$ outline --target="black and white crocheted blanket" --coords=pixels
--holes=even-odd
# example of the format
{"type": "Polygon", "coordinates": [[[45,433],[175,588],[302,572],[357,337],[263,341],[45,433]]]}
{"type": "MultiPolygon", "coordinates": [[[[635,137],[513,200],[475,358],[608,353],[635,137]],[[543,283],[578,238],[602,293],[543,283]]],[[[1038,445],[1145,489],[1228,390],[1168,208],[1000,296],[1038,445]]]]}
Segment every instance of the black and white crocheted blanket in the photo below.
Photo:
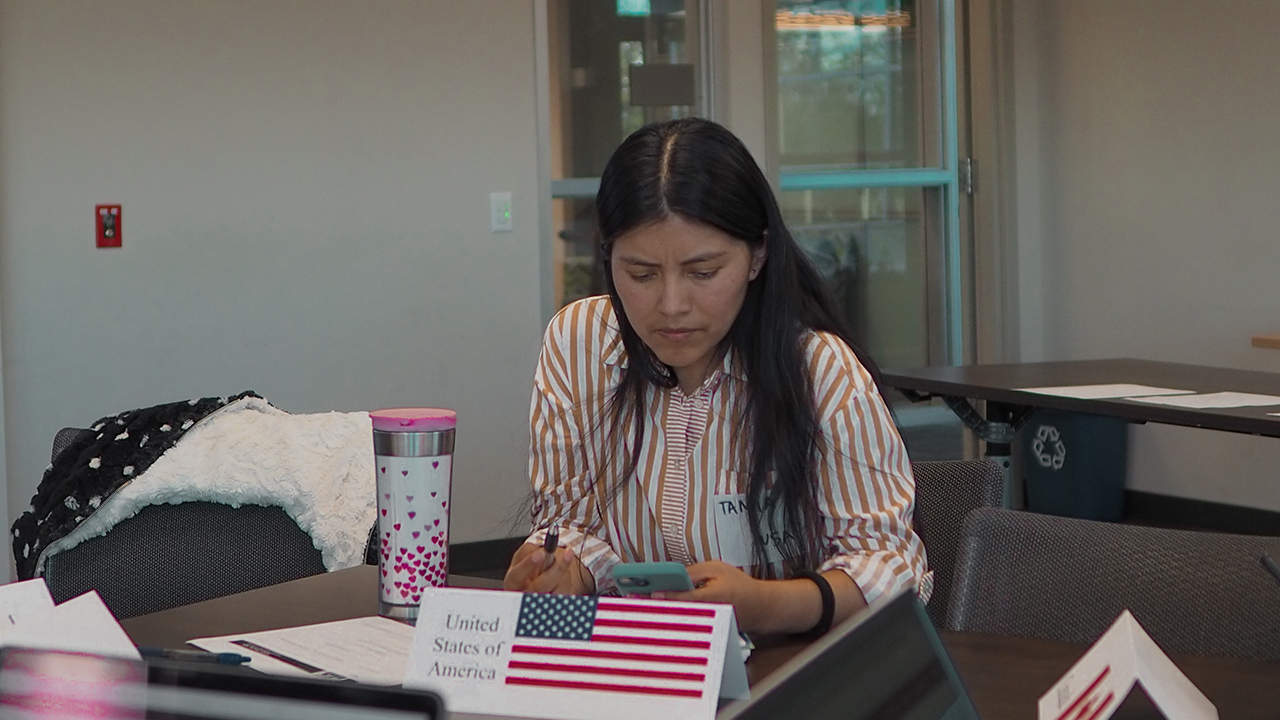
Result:
{"type": "Polygon", "coordinates": [[[46,547],[70,533],[123,485],[143,473],[199,421],[222,407],[246,397],[261,397],[250,390],[232,397],[194,399],[132,410],[100,419],[90,426],[91,433],[84,434],[63,450],[46,470],[31,503],[31,507],[16,520],[12,529],[14,554],[19,580],[34,577],[38,557],[46,547]]]}

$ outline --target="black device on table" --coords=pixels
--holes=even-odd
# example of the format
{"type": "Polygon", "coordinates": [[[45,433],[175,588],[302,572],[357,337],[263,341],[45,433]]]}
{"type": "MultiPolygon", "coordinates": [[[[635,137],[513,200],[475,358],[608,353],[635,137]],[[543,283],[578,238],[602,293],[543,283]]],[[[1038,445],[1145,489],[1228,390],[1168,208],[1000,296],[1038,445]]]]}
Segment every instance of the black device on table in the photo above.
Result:
{"type": "Polygon", "coordinates": [[[322,717],[332,720],[439,720],[446,715],[440,696],[428,691],[269,675],[234,666],[155,659],[144,662],[84,654],[9,647],[0,651],[0,718],[48,717],[43,711],[53,706],[65,710],[59,717],[92,717],[100,720],[170,718],[185,720],[279,720],[291,718],[322,717]]]}
{"type": "Polygon", "coordinates": [[[716,720],[807,720],[811,718],[838,718],[854,720],[977,720],[976,711],[931,620],[914,592],[906,589],[889,599],[881,601],[837,626],[752,688],[752,700],[731,702],[720,710],[716,720]]]}

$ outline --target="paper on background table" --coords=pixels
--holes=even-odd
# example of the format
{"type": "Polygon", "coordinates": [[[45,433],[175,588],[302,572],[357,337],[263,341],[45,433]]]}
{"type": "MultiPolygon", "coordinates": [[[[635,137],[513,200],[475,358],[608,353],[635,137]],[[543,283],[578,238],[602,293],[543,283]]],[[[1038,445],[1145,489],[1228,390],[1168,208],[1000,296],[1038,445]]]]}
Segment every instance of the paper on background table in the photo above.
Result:
{"type": "Polygon", "coordinates": [[[414,634],[415,627],[382,617],[365,617],[326,623],[253,633],[193,639],[189,643],[211,652],[233,652],[252,657],[248,667],[271,674],[305,677],[312,677],[319,674],[237,644],[237,640],[247,641],[303,664],[356,681],[379,685],[396,685],[402,682],[414,634]]]}
{"type": "Polygon", "coordinates": [[[4,644],[32,648],[96,654],[135,660],[142,660],[138,650],[96,592],[91,591],[56,606],[22,615],[14,626],[4,637],[4,644]]]}
{"type": "Polygon", "coordinates": [[[1137,397],[1125,398],[1133,401],[1196,409],[1206,409],[1273,406],[1280,405],[1280,397],[1256,394],[1233,392],[1220,392],[1214,393],[1166,397],[1137,397]]]}
{"type": "Polygon", "coordinates": [[[1080,399],[1101,399],[1130,398],[1142,396],[1177,395],[1193,393],[1195,391],[1147,386],[1138,384],[1102,384],[1098,385],[1089,385],[1025,388],[1018,388],[1019,391],[1080,399]]]}

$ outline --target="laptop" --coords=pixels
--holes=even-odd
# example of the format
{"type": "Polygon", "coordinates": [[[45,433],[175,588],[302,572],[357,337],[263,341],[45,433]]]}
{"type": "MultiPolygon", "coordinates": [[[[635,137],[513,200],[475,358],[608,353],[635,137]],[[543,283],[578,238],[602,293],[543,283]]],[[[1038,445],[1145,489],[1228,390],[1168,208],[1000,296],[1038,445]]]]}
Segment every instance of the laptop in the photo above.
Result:
{"type": "Polygon", "coordinates": [[[752,700],[732,702],[721,709],[716,720],[822,720],[829,717],[844,720],[977,720],[976,712],[933,625],[914,592],[905,590],[846,620],[752,688],[752,700]]]}
{"type": "Polygon", "coordinates": [[[415,720],[443,720],[445,713],[441,699],[433,692],[306,678],[289,678],[263,674],[245,668],[157,659],[141,662],[82,654],[5,647],[0,653],[0,720],[21,720],[56,717],[107,720],[415,720]]]}

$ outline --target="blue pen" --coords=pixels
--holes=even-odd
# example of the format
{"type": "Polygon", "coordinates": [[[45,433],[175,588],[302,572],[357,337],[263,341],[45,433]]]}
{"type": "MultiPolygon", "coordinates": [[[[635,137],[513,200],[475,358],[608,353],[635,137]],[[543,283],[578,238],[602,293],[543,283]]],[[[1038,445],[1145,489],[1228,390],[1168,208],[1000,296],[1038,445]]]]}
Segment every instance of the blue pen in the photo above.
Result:
{"type": "Polygon", "coordinates": [[[250,662],[251,658],[242,654],[228,652],[216,653],[194,650],[173,649],[147,646],[139,646],[138,651],[145,657],[156,657],[191,662],[200,662],[233,665],[238,665],[250,662]]]}

